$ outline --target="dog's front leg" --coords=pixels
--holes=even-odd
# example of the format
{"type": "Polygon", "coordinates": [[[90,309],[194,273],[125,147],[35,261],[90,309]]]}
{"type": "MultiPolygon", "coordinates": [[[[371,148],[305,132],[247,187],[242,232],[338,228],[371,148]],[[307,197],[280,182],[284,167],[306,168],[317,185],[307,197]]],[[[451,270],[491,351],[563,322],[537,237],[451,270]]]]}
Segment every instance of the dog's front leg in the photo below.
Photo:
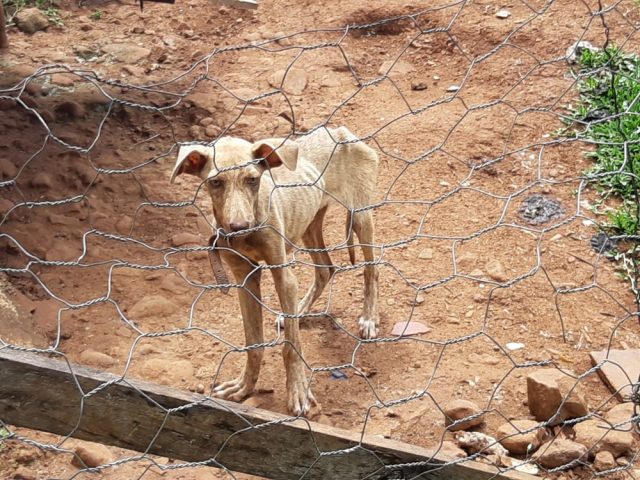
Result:
{"type": "MultiPolygon", "coordinates": [[[[305,364],[302,359],[302,348],[299,336],[299,318],[284,317],[285,343],[283,347],[283,357],[285,366],[288,398],[288,410],[295,415],[308,415],[312,407],[319,407],[310,389],[305,370],[305,364]]],[[[271,269],[275,286],[279,297],[282,310],[284,314],[297,314],[297,279],[289,267],[271,269]]],[[[280,263],[284,263],[284,257],[280,263]]]]}
{"type": "MultiPolygon", "coordinates": [[[[237,283],[245,285],[238,292],[245,333],[245,346],[262,344],[264,340],[263,335],[263,327],[260,283],[261,271],[257,268],[234,254],[228,254],[223,257],[232,271],[237,283]]],[[[247,360],[242,374],[234,380],[226,382],[214,388],[213,395],[217,397],[235,401],[240,401],[252,393],[257,382],[264,352],[263,348],[253,348],[247,351],[247,360]]]]}

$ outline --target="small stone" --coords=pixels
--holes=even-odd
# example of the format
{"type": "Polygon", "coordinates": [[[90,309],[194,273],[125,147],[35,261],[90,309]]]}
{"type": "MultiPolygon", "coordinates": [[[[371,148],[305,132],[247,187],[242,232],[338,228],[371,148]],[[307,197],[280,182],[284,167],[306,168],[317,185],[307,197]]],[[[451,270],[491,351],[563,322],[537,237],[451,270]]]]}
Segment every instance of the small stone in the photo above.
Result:
{"type": "Polygon", "coordinates": [[[484,421],[482,414],[481,416],[482,411],[476,404],[467,400],[458,399],[450,402],[444,407],[445,421],[445,425],[448,426],[452,425],[455,421],[464,419],[470,416],[475,416],[475,418],[463,421],[448,429],[450,431],[466,430],[481,425],[484,421]]]}
{"type": "Polygon", "coordinates": [[[192,125],[189,129],[189,134],[192,139],[197,140],[204,140],[205,138],[205,132],[204,128],[198,125],[192,125]]]}
{"type": "Polygon", "coordinates": [[[419,253],[418,258],[421,259],[432,259],[433,257],[433,249],[429,248],[425,248],[419,253]]]}
{"type": "Polygon", "coordinates": [[[515,351],[523,349],[525,346],[525,345],[521,343],[512,342],[505,344],[506,349],[510,351],[515,351]]]}
{"type": "Polygon", "coordinates": [[[46,29],[49,25],[49,18],[39,9],[34,7],[32,8],[26,8],[18,11],[14,17],[14,21],[17,27],[22,31],[31,34],[46,29]]]}
{"type": "Polygon", "coordinates": [[[405,62],[401,60],[397,61],[391,60],[383,63],[379,69],[378,72],[379,75],[396,74],[405,75],[414,71],[415,67],[409,63],[405,62]],[[391,69],[391,71],[388,70],[391,69]]]}
{"type": "Polygon", "coordinates": [[[297,95],[301,95],[307,87],[308,82],[308,78],[305,71],[297,68],[293,68],[288,70],[280,70],[273,73],[268,81],[271,86],[275,88],[282,88],[283,91],[289,94],[297,95]]]}
{"type": "Polygon", "coordinates": [[[35,448],[28,448],[24,447],[26,448],[21,448],[15,451],[13,459],[14,458],[16,462],[22,465],[26,465],[31,463],[39,457],[38,452],[35,448]]]}
{"type": "Polygon", "coordinates": [[[101,352],[96,351],[92,350],[84,350],[80,355],[80,360],[83,364],[105,368],[110,368],[115,364],[115,360],[110,356],[101,352]]]}
{"type": "Polygon", "coordinates": [[[495,15],[497,18],[504,19],[508,18],[511,16],[511,12],[510,11],[505,9],[500,9],[502,10],[498,10],[495,15]]]}
{"type": "Polygon", "coordinates": [[[0,178],[5,179],[10,179],[15,177],[18,171],[14,164],[7,158],[0,158],[0,178]]]}
{"type": "Polygon", "coordinates": [[[547,468],[557,468],[568,464],[587,455],[587,447],[578,443],[565,439],[555,439],[541,446],[539,450],[534,456],[535,459],[540,466],[547,468]]]}
{"type": "Polygon", "coordinates": [[[584,393],[580,385],[576,385],[577,380],[557,369],[551,368],[538,370],[527,376],[527,396],[529,409],[538,421],[545,421],[553,418],[552,424],[555,425],[567,419],[585,416],[589,412],[584,393]]]}
{"type": "Polygon", "coordinates": [[[57,73],[51,75],[51,83],[59,86],[66,87],[70,87],[74,85],[75,81],[80,78],[73,75],[57,73]]]}
{"type": "Polygon", "coordinates": [[[214,138],[219,136],[222,130],[221,128],[215,125],[211,124],[212,125],[208,125],[205,129],[205,135],[210,138],[214,138]]]}
{"type": "Polygon", "coordinates": [[[36,480],[36,476],[33,474],[27,469],[23,467],[18,467],[20,468],[16,469],[11,478],[13,480],[36,480]]]}
{"type": "Polygon", "coordinates": [[[425,90],[429,87],[428,86],[427,84],[423,82],[418,82],[420,83],[412,83],[411,85],[411,89],[415,91],[420,91],[425,90]]]}
{"type": "MultiPolygon", "coordinates": [[[[575,437],[575,441],[584,445],[589,449],[591,455],[597,454],[598,452],[607,451],[612,453],[614,457],[618,457],[632,451],[633,447],[633,435],[630,430],[614,429],[609,424],[598,419],[590,419],[574,425],[575,437]]],[[[627,429],[631,428],[628,425],[627,429]]]]}
{"type": "Polygon", "coordinates": [[[112,57],[115,61],[130,64],[135,64],[147,58],[151,54],[151,50],[147,48],[136,46],[138,45],[127,43],[112,43],[102,46],[102,51],[112,57]]]}
{"type": "Polygon", "coordinates": [[[172,236],[171,243],[174,247],[178,247],[191,244],[192,245],[199,245],[203,243],[199,235],[197,235],[185,232],[181,232],[172,236]]]}
{"type": "Polygon", "coordinates": [[[103,445],[86,442],[75,447],[75,454],[72,459],[71,464],[79,468],[96,467],[113,462],[113,458],[110,451],[103,445]]]}
{"type": "Polygon", "coordinates": [[[133,220],[130,216],[123,215],[115,224],[116,231],[121,235],[129,235],[130,232],[133,225],[133,220]]]}
{"type": "Polygon", "coordinates": [[[200,384],[197,385],[195,389],[196,393],[203,394],[205,393],[205,389],[204,385],[200,383],[200,384]]]}
{"type": "Polygon", "coordinates": [[[214,119],[210,117],[204,117],[206,118],[202,118],[199,122],[200,125],[205,128],[214,123],[214,119]]]}
{"type": "Polygon", "coordinates": [[[466,458],[467,456],[466,452],[451,441],[443,441],[439,449],[437,454],[438,458],[440,458],[451,461],[458,459],[466,458]]]}
{"type": "Polygon", "coordinates": [[[455,432],[455,438],[459,446],[469,453],[474,454],[480,452],[486,455],[497,455],[503,457],[508,456],[508,451],[492,436],[479,432],[455,432]]]}
{"type": "Polygon", "coordinates": [[[531,420],[515,420],[504,424],[498,428],[497,435],[500,442],[511,454],[520,455],[525,455],[534,452],[543,443],[546,433],[545,429],[536,422],[531,420]]]}
{"type": "Polygon", "coordinates": [[[50,175],[47,172],[41,171],[36,173],[29,183],[32,187],[37,188],[45,188],[49,189],[53,188],[53,181],[50,175]]]}
{"type": "Polygon", "coordinates": [[[565,55],[566,57],[566,61],[570,64],[575,64],[579,63],[581,57],[584,50],[588,50],[592,52],[597,52],[601,49],[593,46],[590,42],[582,40],[583,41],[578,41],[571,45],[567,50],[565,55]]]}
{"type": "Polygon", "coordinates": [[[85,115],[85,110],[83,106],[76,102],[72,101],[66,101],[57,105],[54,109],[55,118],[58,120],[71,121],[83,118],[85,115]]]}
{"type": "Polygon", "coordinates": [[[448,92],[456,92],[460,90],[460,86],[456,85],[451,85],[445,90],[448,92]]]}
{"type": "Polygon", "coordinates": [[[505,271],[504,267],[501,262],[494,258],[485,264],[485,270],[488,276],[493,279],[499,282],[504,282],[508,280],[508,277],[505,271]]]}
{"type": "Polygon", "coordinates": [[[614,468],[617,466],[616,460],[611,452],[607,451],[599,451],[595,456],[594,463],[594,467],[596,471],[600,472],[614,468]]]}
{"type": "Polygon", "coordinates": [[[178,306],[163,296],[157,295],[151,295],[141,298],[129,311],[129,316],[136,319],[152,317],[163,318],[173,314],[178,310],[178,306]]]}

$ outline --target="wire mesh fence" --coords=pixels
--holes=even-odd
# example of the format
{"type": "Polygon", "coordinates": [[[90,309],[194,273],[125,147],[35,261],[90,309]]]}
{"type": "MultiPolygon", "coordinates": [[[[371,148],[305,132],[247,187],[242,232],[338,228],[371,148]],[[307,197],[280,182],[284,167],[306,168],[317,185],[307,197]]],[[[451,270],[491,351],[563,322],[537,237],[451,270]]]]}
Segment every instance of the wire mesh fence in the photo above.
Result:
{"type": "MultiPolygon", "coordinates": [[[[594,184],[604,178],[622,178],[637,205],[636,133],[622,122],[636,117],[637,97],[620,102],[613,88],[615,110],[575,113],[590,77],[611,83],[622,74],[635,86],[632,69],[580,68],[580,49],[604,52],[613,45],[629,53],[637,49],[638,6],[632,1],[517,1],[507,6],[464,0],[420,7],[363,9],[331,28],[302,29],[231,42],[185,62],[180,72],[149,61],[145,82],[108,77],[101,61],[122,61],[122,50],[77,53],[83,65],[48,64],[0,89],[2,138],[0,241],[2,349],[35,353],[106,370],[117,376],[94,389],[78,384],[77,397],[87,402],[117,383],[139,378],[203,395],[181,407],[160,407],[168,417],[205,403],[219,404],[216,386],[237,376],[249,352],[265,352],[257,390],[244,403],[287,415],[261,424],[249,423],[215,448],[209,459],[195,462],[167,461],[145,451],[106,450],[91,464],[71,437],[48,435],[4,424],[0,447],[14,460],[27,447],[41,455],[26,462],[46,478],[83,478],[98,473],[110,478],[198,478],[198,474],[243,479],[219,459],[241,433],[297,420],[288,407],[281,350],[292,342],[276,319],[300,323],[306,401],[311,391],[323,410],[311,412],[319,423],[378,436],[430,448],[442,462],[417,462],[413,467],[445,476],[451,467],[474,459],[496,468],[484,478],[523,471],[553,478],[640,478],[638,426],[640,416],[639,381],[622,356],[640,348],[639,295],[637,288],[637,223],[620,234],[606,227],[619,200],[602,201],[594,184]],[[209,180],[183,176],[168,184],[180,147],[220,148],[221,138],[232,135],[254,142],[273,137],[297,141],[345,125],[357,139],[332,139],[335,152],[361,140],[377,152],[380,162],[375,200],[357,208],[336,200],[323,225],[327,246],[313,248],[277,232],[292,249],[283,262],[254,264],[246,277],[217,282],[207,259],[211,251],[233,251],[233,241],[273,229],[273,218],[237,233],[225,232],[212,218],[219,198],[208,196],[209,180]],[[303,293],[313,282],[319,252],[328,252],[335,263],[326,290],[309,313],[288,313],[271,276],[293,271],[303,293]],[[238,295],[261,270],[264,338],[246,345],[238,295]],[[379,271],[380,324],[376,338],[363,338],[358,323],[366,267],[379,271]],[[355,235],[356,247],[372,247],[374,260],[348,258],[353,224],[344,219],[368,210],[375,214],[375,241],[368,245],[355,235]],[[621,146],[624,158],[617,170],[589,172],[594,152],[602,147],[621,146]],[[625,136],[623,143],[588,133],[613,120],[625,136]],[[224,247],[206,242],[215,231],[231,241],[224,247]],[[599,374],[623,377],[609,391],[599,374]]],[[[353,478],[389,478],[401,467],[379,459],[353,478]]],[[[314,463],[351,454],[353,448],[317,451],[313,463],[296,467],[311,471],[314,463]]],[[[319,188],[323,173],[311,183],[276,184],[273,192],[319,188]]],[[[244,161],[223,171],[245,171],[257,162],[244,161]]],[[[293,467],[283,478],[311,478],[293,467]]]]}

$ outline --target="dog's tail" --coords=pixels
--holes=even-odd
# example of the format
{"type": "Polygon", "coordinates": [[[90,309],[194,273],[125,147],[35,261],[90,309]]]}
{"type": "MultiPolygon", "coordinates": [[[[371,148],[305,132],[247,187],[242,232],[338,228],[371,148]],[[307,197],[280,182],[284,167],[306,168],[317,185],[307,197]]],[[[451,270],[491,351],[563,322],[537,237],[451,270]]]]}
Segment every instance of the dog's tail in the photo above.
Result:
{"type": "Polygon", "coordinates": [[[346,240],[349,257],[351,264],[355,265],[356,261],[355,256],[355,252],[353,238],[353,212],[349,211],[347,214],[346,223],[346,240]]]}

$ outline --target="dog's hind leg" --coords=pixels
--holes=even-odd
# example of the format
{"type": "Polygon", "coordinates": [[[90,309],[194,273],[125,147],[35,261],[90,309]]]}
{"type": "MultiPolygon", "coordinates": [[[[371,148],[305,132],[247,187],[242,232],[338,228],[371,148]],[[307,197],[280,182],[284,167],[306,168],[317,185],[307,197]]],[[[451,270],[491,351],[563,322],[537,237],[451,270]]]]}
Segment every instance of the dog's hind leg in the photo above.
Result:
{"type": "MultiPolygon", "coordinates": [[[[361,338],[370,339],[377,337],[379,323],[378,300],[378,273],[376,265],[372,264],[367,264],[364,268],[364,297],[363,312],[359,319],[359,331],[361,338]]],[[[365,210],[354,213],[353,222],[353,227],[361,245],[365,263],[374,262],[374,224],[372,211],[368,210],[365,210]]]]}

